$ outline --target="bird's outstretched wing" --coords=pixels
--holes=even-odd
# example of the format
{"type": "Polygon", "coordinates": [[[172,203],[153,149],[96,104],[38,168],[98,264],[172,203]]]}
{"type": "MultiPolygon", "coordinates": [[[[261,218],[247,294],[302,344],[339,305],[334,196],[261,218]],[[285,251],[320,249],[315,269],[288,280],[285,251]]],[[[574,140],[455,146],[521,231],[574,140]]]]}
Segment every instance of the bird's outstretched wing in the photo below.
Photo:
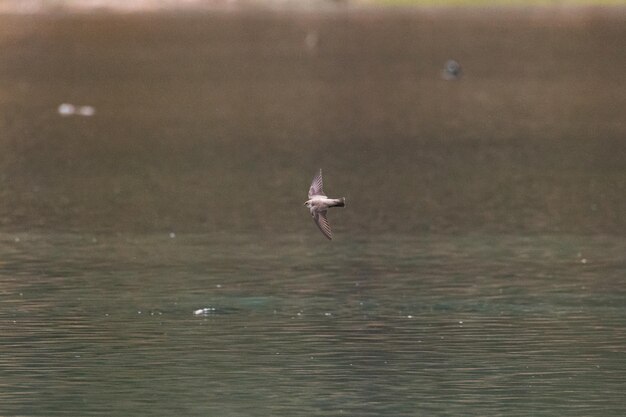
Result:
{"type": "Polygon", "coordinates": [[[322,170],[320,169],[318,173],[314,177],[308,193],[308,197],[310,198],[317,195],[321,196],[325,196],[323,189],[322,170]]]}
{"type": "Polygon", "coordinates": [[[324,211],[316,212],[314,219],[317,225],[323,234],[330,240],[332,240],[332,233],[331,228],[326,216],[327,212],[325,209],[324,211]]]}

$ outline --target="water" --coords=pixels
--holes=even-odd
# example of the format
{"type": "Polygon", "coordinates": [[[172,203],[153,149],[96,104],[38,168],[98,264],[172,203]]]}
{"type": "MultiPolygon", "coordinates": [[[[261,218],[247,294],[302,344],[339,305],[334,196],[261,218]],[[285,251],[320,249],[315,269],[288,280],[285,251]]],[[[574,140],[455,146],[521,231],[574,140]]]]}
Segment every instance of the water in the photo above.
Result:
{"type": "Polygon", "coordinates": [[[292,236],[268,242],[248,237],[183,235],[173,238],[163,235],[126,237],[65,235],[52,237],[32,235],[2,236],[3,269],[2,318],[3,413],[25,415],[81,414],[324,415],[419,415],[457,413],[476,415],[595,415],[619,415],[623,410],[626,278],[623,273],[625,247],[624,239],[607,238],[480,236],[360,240],[330,246],[292,236]],[[199,308],[211,308],[205,315],[193,314],[199,308]]]}
{"type": "Polygon", "coordinates": [[[80,16],[1,17],[0,121],[0,415],[24,415],[417,416],[423,415],[622,416],[626,411],[626,222],[623,73],[615,71],[626,57],[612,46],[626,35],[621,16],[539,17],[524,15],[491,16],[360,14],[80,16]],[[346,196],[347,206],[328,213],[336,238],[329,243],[316,228],[302,204],[315,169],[324,168],[326,190],[333,197],[346,196]],[[464,75],[454,82],[441,79],[442,66],[451,57],[461,63],[464,75]],[[57,114],[62,103],[95,108],[91,116],[57,114]]]}

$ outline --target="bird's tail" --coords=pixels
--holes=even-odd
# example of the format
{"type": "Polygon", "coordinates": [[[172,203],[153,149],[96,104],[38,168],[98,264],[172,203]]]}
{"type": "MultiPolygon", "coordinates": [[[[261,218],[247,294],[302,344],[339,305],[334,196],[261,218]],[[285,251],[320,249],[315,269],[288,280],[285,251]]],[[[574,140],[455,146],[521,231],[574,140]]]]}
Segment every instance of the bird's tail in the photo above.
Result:
{"type": "Polygon", "coordinates": [[[333,207],[345,207],[345,197],[343,197],[339,199],[336,199],[333,205],[333,207]]]}

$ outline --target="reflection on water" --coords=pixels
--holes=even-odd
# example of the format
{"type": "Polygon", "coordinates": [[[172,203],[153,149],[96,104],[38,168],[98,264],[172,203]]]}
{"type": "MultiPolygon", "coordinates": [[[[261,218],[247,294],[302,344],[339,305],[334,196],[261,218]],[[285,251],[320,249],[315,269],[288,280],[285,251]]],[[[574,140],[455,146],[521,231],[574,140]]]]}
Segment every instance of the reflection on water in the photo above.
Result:
{"type": "Polygon", "coordinates": [[[624,416],[625,410],[626,283],[624,110],[625,56],[615,46],[626,37],[622,16],[565,17],[360,14],[264,14],[0,17],[0,312],[0,415],[429,416],[433,415],[624,416]],[[313,172],[324,167],[326,192],[346,194],[347,208],[330,215],[336,239],[327,243],[302,206],[313,172]],[[441,65],[452,57],[463,64],[463,77],[453,82],[442,80],[441,65]],[[91,117],[63,117],[57,113],[61,104],[93,107],[91,117]]]}
{"type": "Polygon", "coordinates": [[[328,191],[345,191],[348,205],[367,211],[343,210],[332,224],[338,237],[347,232],[509,232],[626,233],[626,180],[624,74],[614,68],[626,67],[626,56],[613,47],[626,37],[626,27],[619,16],[576,21],[559,16],[537,21],[521,16],[405,16],[377,14],[299,15],[237,15],[4,17],[0,30],[4,64],[0,67],[0,224],[7,228],[37,228],[61,230],[138,231],[260,231],[280,234],[299,231],[306,211],[299,211],[314,172],[324,167],[328,191]],[[61,103],[88,104],[98,111],[91,117],[60,117],[56,111],[61,103]],[[452,56],[463,64],[463,78],[452,83],[441,79],[441,65],[452,56]],[[311,30],[317,33],[316,53],[310,53],[305,41],[311,30]]]}
{"type": "Polygon", "coordinates": [[[622,415],[624,408],[626,317],[624,262],[626,242],[618,238],[468,236],[365,240],[330,246],[292,236],[269,241],[251,237],[145,235],[141,237],[64,235],[20,235],[2,235],[0,253],[2,257],[0,330],[3,336],[0,365],[4,381],[0,399],[5,414],[36,415],[98,413],[109,415],[185,413],[203,415],[393,415],[465,414],[469,408],[474,415],[598,415],[622,415]],[[215,309],[203,316],[193,315],[197,308],[215,309]]]}

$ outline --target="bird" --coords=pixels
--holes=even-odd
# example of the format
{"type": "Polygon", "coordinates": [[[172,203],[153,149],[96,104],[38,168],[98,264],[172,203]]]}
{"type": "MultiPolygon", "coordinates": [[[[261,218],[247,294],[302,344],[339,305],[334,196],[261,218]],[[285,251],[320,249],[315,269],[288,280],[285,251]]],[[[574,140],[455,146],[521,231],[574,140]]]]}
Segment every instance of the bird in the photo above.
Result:
{"type": "Polygon", "coordinates": [[[460,78],[462,74],[462,70],[460,64],[456,61],[451,59],[446,62],[444,68],[442,72],[442,78],[449,81],[452,80],[456,80],[460,78]]]}
{"type": "Polygon", "coordinates": [[[331,207],[345,207],[345,197],[339,198],[338,199],[328,198],[324,193],[323,189],[322,168],[314,177],[308,193],[308,200],[303,204],[309,208],[310,213],[319,229],[327,239],[332,240],[332,231],[329,223],[327,219],[327,210],[331,207]]]}

